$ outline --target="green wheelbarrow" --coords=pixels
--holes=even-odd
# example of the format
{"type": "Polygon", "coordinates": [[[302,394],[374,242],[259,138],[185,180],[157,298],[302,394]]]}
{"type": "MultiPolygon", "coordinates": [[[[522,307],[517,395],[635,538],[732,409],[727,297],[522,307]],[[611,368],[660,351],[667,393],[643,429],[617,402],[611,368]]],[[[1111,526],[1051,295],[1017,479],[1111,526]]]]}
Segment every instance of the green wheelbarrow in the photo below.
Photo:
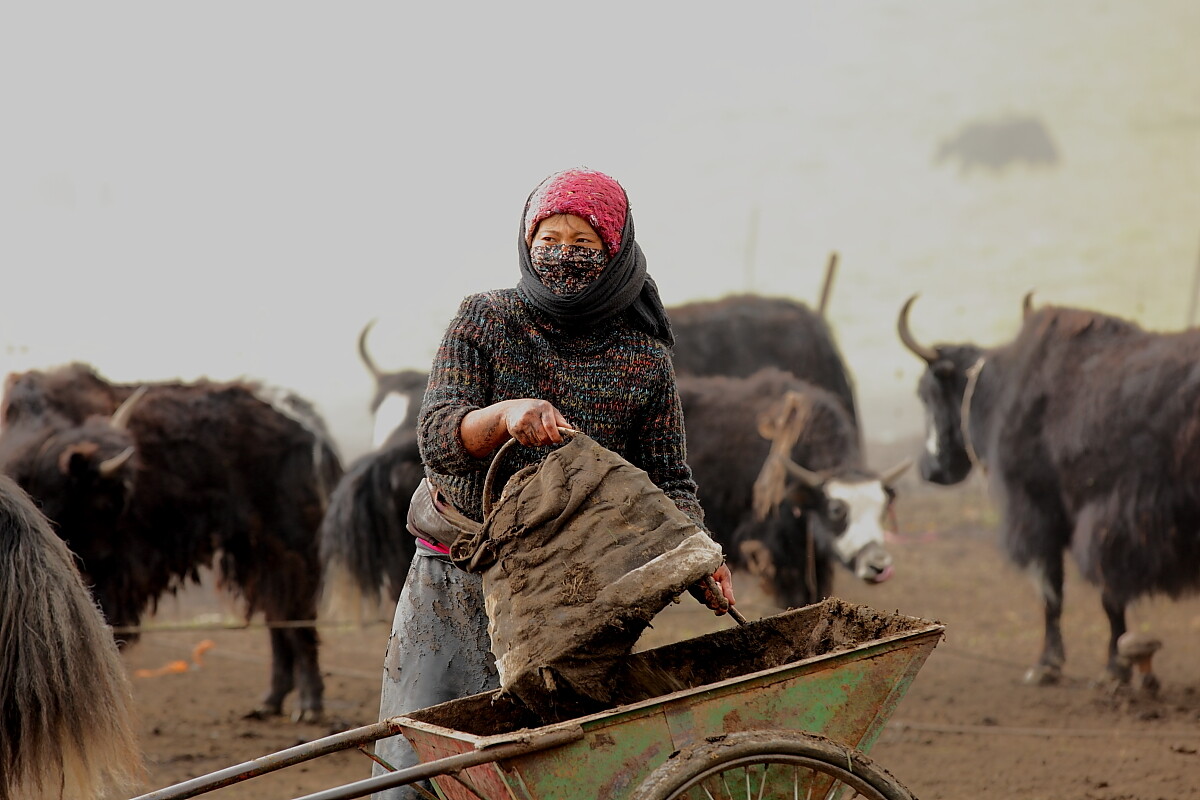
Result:
{"type": "Polygon", "coordinates": [[[863,797],[875,800],[905,800],[914,797],[903,785],[866,755],[942,634],[945,626],[931,620],[880,611],[834,599],[633,655],[631,669],[664,675],[681,689],[602,712],[543,726],[523,709],[489,691],[334,735],[141,796],[134,800],[180,800],[335,751],[396,735],[406,736],[421,760],[418,765],[308,795],[301,800],[350,800],[388,788],[428,781],[442,800],[766,800],[863,797]]]}

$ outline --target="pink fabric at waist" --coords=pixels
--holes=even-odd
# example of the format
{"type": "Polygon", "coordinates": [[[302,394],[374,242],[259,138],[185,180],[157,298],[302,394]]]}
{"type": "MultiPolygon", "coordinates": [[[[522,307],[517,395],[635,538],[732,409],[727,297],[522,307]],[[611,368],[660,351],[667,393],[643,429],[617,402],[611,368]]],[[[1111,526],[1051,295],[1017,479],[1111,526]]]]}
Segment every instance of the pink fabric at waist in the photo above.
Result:
{"type": "Polygon", "coordinates": [[[430,549],[440,554],[449,555],[450,552],[449,548],[437,543],[429,541],[420,537],[416,537],[419,542],[430,549]]]}

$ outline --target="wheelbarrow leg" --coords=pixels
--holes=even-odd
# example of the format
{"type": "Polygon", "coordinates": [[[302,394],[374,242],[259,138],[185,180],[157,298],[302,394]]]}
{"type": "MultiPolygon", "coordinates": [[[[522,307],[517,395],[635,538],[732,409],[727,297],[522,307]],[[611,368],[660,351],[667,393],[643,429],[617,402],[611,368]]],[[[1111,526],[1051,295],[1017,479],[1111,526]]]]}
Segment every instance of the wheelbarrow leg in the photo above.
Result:
{"type": "MultiPolygon", "coordinates": [[[[388,773],[398,772],[398,768],[393,766],[381,757],[373,753],[364,745],[359,745],[358,750],[367,757],[377,764],[388,773]]],[[[441,800],[436,795],[426,789],[419,783],[415,783],[410,786],[417,794],[425,800],[441,800]]]]}
{"type": "Polygon", "coordinates": [[[412,784],[419,781],[444,775],[452,775],[466,768],[539,752],[575,742],[583,738],[582,728],[572,727],[558,730],[524,741],[512,742],[481,750],[475,750],[426,762],[388,774],[373,777],[305,796],[297,800],[349,800],[366,796],[381,790],[412,784]]]}

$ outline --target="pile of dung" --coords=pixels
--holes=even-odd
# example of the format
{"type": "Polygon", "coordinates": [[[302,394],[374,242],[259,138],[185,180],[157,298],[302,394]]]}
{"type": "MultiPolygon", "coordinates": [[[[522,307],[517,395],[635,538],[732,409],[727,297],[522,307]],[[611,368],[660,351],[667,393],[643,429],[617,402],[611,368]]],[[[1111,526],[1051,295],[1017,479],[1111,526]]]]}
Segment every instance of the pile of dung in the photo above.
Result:
{"type": "Polygon", "coordinates": [[[593,699],[576,707],[586,709],[578,714],[536,714],[512,694],[485,692],[412,713],[415,719],[478,736],[506,734],[593,713],[602,713],[621,705],[656,700],[675,693],[700,690],[711,685],[740,679],[758,672],[808,662],[813,673],[830,667],[822,660],[899,636],[941,627],[941,623],[897,613],[888,613],[832,597],[819,603],[628,655],[612,670],[611,703],[605,706],[593,699]]]}

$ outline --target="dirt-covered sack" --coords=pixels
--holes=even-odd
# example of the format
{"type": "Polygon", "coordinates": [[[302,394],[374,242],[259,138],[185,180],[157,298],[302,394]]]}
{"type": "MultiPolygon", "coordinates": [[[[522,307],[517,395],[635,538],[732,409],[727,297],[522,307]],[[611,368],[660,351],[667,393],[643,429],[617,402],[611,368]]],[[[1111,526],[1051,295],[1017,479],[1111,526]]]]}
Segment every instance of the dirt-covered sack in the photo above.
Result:
{"type": "Polygon", "coordinates": [[[489,631],[502,687],[547,721],[579,716],[626,700],[629,677],[623,664],[650,620],[684,590],[716,571],[723,561],[721,547],[691,521],[642,470],[583,434],[575,433],[569,442],[511,477],[476,537],[457,541],[450,555],[463,568],[482,572],[489,631]]]}

